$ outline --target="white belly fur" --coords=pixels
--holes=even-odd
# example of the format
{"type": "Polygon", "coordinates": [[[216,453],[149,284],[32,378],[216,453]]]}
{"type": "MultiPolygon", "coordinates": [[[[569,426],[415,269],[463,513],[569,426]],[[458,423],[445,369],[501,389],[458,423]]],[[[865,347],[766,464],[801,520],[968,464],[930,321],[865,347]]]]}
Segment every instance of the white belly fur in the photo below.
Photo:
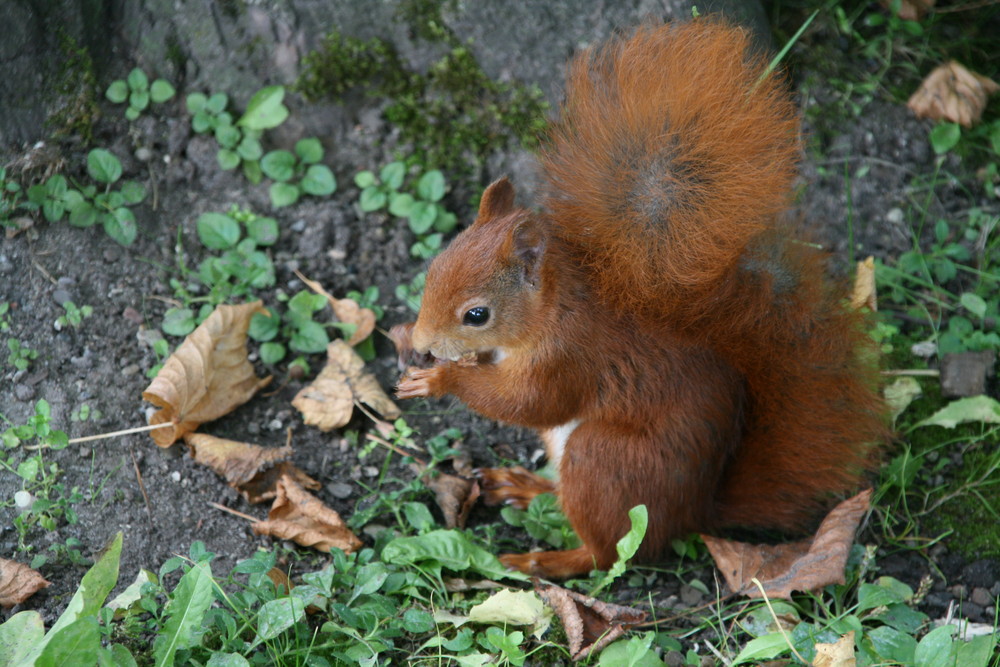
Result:
{"type": "Polygon", "coordinates": [[[562,456],[567,442],[569,438],[574,431],[581,423],[580,419],[575,419],[562,425],[546,430],[541,433],[541,438],[545,444],[547,456],[550,464],[557,473],[559,469],[562,456]]]}

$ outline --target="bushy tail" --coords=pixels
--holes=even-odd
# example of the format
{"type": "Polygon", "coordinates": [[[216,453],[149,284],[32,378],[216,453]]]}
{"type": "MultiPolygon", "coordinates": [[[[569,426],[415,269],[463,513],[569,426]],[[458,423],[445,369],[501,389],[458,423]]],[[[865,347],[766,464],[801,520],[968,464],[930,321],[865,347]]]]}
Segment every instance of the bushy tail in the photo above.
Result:
{"type": "Polygon", "coordinates": [[[583,53],[570,64],[564,108],[541,159],[548,183],[545,205],[560,235],[587,249],[583,259],[607,303],[637,313],[677,306],[686,298],[705,298],[757,233],[769,227],[787,202],[798,150],[798,127],[795,109],[780,76],[766,75],[767,61],[754,53],[744,30],[701,17],[691,22],[643,27],[633,35],[583,53]]]}

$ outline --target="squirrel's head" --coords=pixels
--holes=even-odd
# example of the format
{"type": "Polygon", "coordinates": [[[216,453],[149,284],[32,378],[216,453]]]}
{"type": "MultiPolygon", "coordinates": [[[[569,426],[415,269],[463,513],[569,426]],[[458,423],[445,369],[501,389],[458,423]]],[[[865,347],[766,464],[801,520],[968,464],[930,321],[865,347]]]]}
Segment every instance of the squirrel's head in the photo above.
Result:
{"type": "Polygon", "coordinates": [[[435,358],[455,361],[474,356],[482,360],[501,360],[510,347],[528,343],[541,315],[542,266],[547,240],[545,229],[538,217],[514,206],[514,187],[505,177],[490,185],[484,192],[476,221],[456,238],[432,263],[428,271],[422,305],[412,333],[413,348],[420,353],[431,353],[435,358]]]}

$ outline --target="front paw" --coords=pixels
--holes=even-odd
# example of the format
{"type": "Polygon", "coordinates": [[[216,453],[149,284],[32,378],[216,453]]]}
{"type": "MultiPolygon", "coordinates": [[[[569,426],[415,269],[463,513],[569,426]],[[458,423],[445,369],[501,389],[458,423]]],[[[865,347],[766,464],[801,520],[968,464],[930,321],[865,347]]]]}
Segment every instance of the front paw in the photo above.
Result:
{"type": "Polygon", "coordinates": [[[440,383],[443,368],[439,366],[429,368],[409,368],[406,373],[400,380],[396,388],[396,396],[401,399],[427,397],[440,394],[437,388],[440,383]]]}

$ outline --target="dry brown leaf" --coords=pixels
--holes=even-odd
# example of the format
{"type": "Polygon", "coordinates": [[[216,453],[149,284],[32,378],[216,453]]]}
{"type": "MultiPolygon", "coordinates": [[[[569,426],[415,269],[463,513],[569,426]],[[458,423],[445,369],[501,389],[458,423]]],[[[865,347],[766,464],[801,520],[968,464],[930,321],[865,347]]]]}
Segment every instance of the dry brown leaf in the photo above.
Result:
{"type": "Polygon", "coordinates": [[[856,310],[866,306],[873,312],[877,312],[877,300],[875,282],[875,269],[874,258],[870,256],[864,260],[857,263],[857,271],[851,299],[851,307],[856,310]]]}
{"type": "Polygon", "coordinates": [[[294,588],[288,575],[284,570],[275,567],[270,569],[267,573],[268,578],[271,580],[280,595],[285,595],[290,592],[294,588]]]}
{"type": "Polygon", "coordinates": [[[327,364],[311,384],[299,391],[292,403],[303,415],[306,424],[317,426],[323,432],[345,425],[349,420],[356,400],[365,403],[387,418],[394,419],[401,414],[399,409],[382,389],[373,375],[364,372],[364,361],[346,342],[338,340],[330,343],[327,348],[328,358],[327,364]]]}
{"type": "Polygon", "coordinates": [[[157,376],[143,393],[143,399],[163,409],[151,415],[150,424],[174,423],[173,428],[162,428],[149,432],[158,446],[167,447],[187,433],[195,431],[201,424],[221,417],[245,402],[270,381],[272,377],[258,378],[247,358],[246,344],[249,322],[254,314],[267,312],[258,301],[238,306],[220,306],[194,331],[187,338],[167,360],[157,376]]]}
{"type": "Polygon", "coordinates": [[[288,476],[281,476],[276,486],[277,494],[267,519],[256,523],[252,526],[255,533],[293,541],[303,546],[311,547],[324,552],[328,552],[335,547],[349,553],[361,547],[363,543],[349,530],[337,512],[328,507],[306,491],[288,476]]]}
{"type": "Polygon", "coordinates": [[[844,572],[848,555],[860,520],[869,509],[871,494],[870,489],[840,503],[827,515],[813,538],[790,544],[772,545],[755,545],[740,543],[703,535],[704,540],[731,590],[752,598],[761,597],[761,592],[750,580],[757,577],[769,598],[790,598],[793,590],[810,591],[827,585],[844,583],[844,572]]]}
{"type": "Polygon", "coordinates": [[[267,448],[252,444],[220,438],[206,434],[194,433],[185,435],[184,440],[189,446],[196,461],[211,468],[242,494],[251,504],[273,499],[276,493],[275,486],[281,475],[288,475],[301,486],[311,489],[318,489],[320,484],[287,460],[292,454],[292,447],[267,448]]]}
{"type": "Polygon", "coordinates": [[[619,637],[628,629],[646,620],[646,613],[638,609],[607,603],[555,585],[536,585],[536,591],[553,610],[560,619],[566,632],[571,655],[574,661],[583,659],[601,650],[619,637]]]}
{"type": "Polygon", "coordinates": [[[850,631],[833,643],[815,643],[816,655],[812,664],[816,667],[855,667],[856,663],[854,648],[854,631],[850,631]]]}
{"type": "Polygon", "coordinates": [[[348,341],[349,345],[354,346],[366,339],[374,330],[376,319],[374,312],[370,309],[360,307],[358,303],[352,299],[347,298],[339,299],[333,296],[325,290],[319,282],[308,279],[297,270],[296,274],[310,289],[326,298],[339,321],[356,325],[356,330],[348,341]]]}
{"type": "MultiPolygon", "coordinates": [[[[935,5],[935,0],[901,0],[899,7],[898,16],[900,19],[908,21],[917,21],[923,17],[927,12],[931,8],[935,5]]],[[[880,3],[884,8],[891,11],[893,0],[881,0],[880,3]]]]}
{"type": "Polygon", "coordinates": [[[40,589],[48,587],[50,583],[41,576],[36,570],[15,561],[0,558],[0,606],[7,608],[24,602],[40,589]]]}
{"type": "Polygon", "coordinates": [[[1000,85],[986,77],[970,71],[954,60],[938,67],[927,76],[918,89],[909,99],[907,105],[917,117],[955,122],[969,128],[980,120],[989,96],[1000,90],[1000,85]]]}
{"type": "Polygon", "coordinates": [[[437,470],[428,472],[425,464],[421,462],[411,463],[411,467],[418,476],[424,476],[424,482],[427,487],[435,492],[436,502],[444,517],[447,528],[464,528],[467,517],[480,494],[479,482],[442,472],[437,470]]]}

